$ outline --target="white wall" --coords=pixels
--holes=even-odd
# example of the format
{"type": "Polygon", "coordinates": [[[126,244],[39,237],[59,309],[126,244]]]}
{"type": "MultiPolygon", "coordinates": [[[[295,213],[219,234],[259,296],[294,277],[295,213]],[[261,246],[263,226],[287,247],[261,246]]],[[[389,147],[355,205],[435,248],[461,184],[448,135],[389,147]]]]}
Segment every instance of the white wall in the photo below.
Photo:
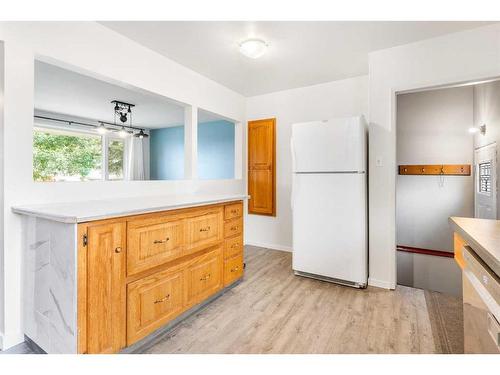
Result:
{"type": "MultiPolygon", "coordinates": [[[[5,234],[3,245],[4,266],[3,270],[4,314],[3,318],[4,328],[2,334],[5,348],[23,341],[21,322],[21,219],[10,212],[12,205],[78,200],[202,191],[222,193],[229,192],[243,192],[245,188],[244,180],[204,181],[130,181],[70,183],[33,183],[32,178],[32,137],[34,82],[34,62],[35,58],[83,73],[89,74],[112,83],[121,83],[162,95],[186,104],[194,111],[199,107],[238,122],[245,118],[245,99],[240,95],[130,40],[94,22],[0,22],[0,41],[4,41],[5,55],[4,135],[1,141],[4,148],[4,216],[3,229],[5,234]]],[[[197,167],[189,160],[191,168],[197,167]]]]}
{"type": "MultiPolygon", "coordinates": [[[[486,132],[484,135],[478,132],[474,137],[474,147],[477,148],[496,142],[497,146],[497,153],[499,152],[500,144],[500,81],[495,81],[474,86],[474,126],[479,127],[486,124],[486,132]]],[[[500,218],[500,198],[497,191],[497,219],[500,218]]],[[[497,156],[497,180],[500,176],[500,164],[497,156]]]]}
{"type": "Polygon", "coordinates": [[[0,224],[0,297],[0,348],[2,348],[3,343],[3,338],[1,332],[4,332],[4,280],[3,276],[4,262],[4,257],[3,253],[4,247],[4,233],[3,229],[4,215],[4,198],[3,189],[4,161],[3,154],[4,150],[3,141],[4,126],[3,122],[4,98],[4,46],[2,42],[0,42],[0,224]]]}
{"type": "Polygon", "coordinates": [[[246,224],[245,239],[246,243],[271,248],[291,251],[292,245],[292,222],[290,202],[291,184],[291,153],[290,148],[291,124],[301,122],[364,114],[368,112],[368,77],[363,76],[354,78],[336,81],[328,83],[251,97],[247,99],[247,120],[253,120],[265,118],[276,117],[276,169],[277,173],[276,182],[277,213],[275,217],[252,215],[246,216],[246,224]]]}
{"type": "MultiPolygon", "coordinates": [[[[397,96],[397,164],[472,164],[473,154],[473,137],[468,130],[473,124],[473,86],[459,87],[403,94],[397,96]]],[[[424,176],[398,175],[396,181],[397,185],[396,194],[396,233],[398,245],[453,252],[453,233],[448,224],[448,217],[453,216],[474,217],[473,176],[424,176]]],[[[453,258],[447,258],[398,252],[397,283],[405,285],[457,295],[461,295],[461,273],[453,258]]]]}
{"type": "Polygon", "coordinates": [[[469,81],[481,80],[500,76],[500,24],[493,25],[448,35],[402,46],[370,53],[369,60],[370,135],[369,140],[369,213],[370,231],[369,235],[370,255],[370,284],[394,289],[396,282],[396,217],[395,200],[396,164],[396,107],[395,92],[469,81]],[[377,166],[376,160],[382,161],[382,166],[377,166]]]}

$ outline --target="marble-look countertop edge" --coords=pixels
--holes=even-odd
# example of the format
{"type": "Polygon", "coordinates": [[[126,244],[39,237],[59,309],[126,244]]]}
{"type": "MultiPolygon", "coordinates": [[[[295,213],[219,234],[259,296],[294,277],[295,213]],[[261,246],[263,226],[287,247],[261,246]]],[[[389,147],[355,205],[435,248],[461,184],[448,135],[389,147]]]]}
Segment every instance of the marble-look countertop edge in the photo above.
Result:
{"type": "Polygon", "coordinates": [[[47,212],[43,212],[43,208],[37,209],[22,206],[12,207],[12,212],[18,214],[50,220],[68,224],[75,224],[93,221],[110,219],[129,216],[145,214],[184,208],[188,208],[213,204],[230,202],[237,200],[245,200],[251,198],[245,194],[228,195],[227,197],[216,198],[175,204],[169,204],[158,206],[119,211],[111,212],[100,215],[84,215],[80,216],[70,215],[58,215],[47,212]]]}
{"type": "Polygon", "coordinates": [[[500,278],[500,260],[495,257],[490,251],[483,246],[469,233],[459,223],[454,220],[454,217],[450,217],[449,222],[452,226],[454,230],[460,234],[460,235],[479,257],[483,260],[485,264],[489,266],[494,273],[500,278]]]}

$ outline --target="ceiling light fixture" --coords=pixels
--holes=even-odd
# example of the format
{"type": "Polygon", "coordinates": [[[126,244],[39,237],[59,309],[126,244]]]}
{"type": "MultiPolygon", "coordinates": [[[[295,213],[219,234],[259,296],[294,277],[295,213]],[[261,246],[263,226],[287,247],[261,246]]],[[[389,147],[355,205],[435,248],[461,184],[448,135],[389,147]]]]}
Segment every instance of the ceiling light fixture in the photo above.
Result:
{"type": "Polygon", "coordinates": [[[107,133],[108,129],[104,126],[104,123],[100,122],[99,126],[97,126],[96,131],[100,134],[102,135],[107,133]]]}
{"type": "Polygon", "coordinates": [[[150,136],[142,130],[144,129],[141,129],[139,133],[134,134],[134,136],[140,139],[146,138],[150,136]]]}
{"type": "Polygon", "coordinates": [[[262,56],[266,51],[268,45],[265,41],[261,39],[252,38],[244,41],[239,44],[239,49],[242,54],[252,59],[256,59],[262,56]]]}
{"type": "Polygon", "coordinates": [[[122,126],[122,127],[118,133],[121,138],[126,138],[129,134],[129,132],[125,129],[126,128],[122,126]]]}
{"type": "Polygon", "coordinates": [[[131,126],[132,118],[132,112],[131,108],[135,106],[136,105],[132,104],[116,100],[114,100],[110,103],[114,104],[114,108],[115,122],[115,124],[117,115],[122,123],[126,123],[128,120],[128,115],[130,115],[130,124],[131,126]]]}

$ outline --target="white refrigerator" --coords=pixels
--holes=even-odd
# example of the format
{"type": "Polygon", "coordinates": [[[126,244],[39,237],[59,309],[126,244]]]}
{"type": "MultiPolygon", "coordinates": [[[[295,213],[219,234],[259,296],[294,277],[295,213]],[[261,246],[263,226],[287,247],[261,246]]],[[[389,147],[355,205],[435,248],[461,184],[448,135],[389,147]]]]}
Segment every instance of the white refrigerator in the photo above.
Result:
{"type": "Polygon", "coordinates": [[[360,117],[342,118],[323,121],[293,124],[291,141],[293,169],[292,184],[293,236],[293,270],[297,275],[315,278],[360,288],[366,288],[368,273],[367,220],[367,181],[366,164],[367,154],[366,125],[364,118],[360,117]]]}

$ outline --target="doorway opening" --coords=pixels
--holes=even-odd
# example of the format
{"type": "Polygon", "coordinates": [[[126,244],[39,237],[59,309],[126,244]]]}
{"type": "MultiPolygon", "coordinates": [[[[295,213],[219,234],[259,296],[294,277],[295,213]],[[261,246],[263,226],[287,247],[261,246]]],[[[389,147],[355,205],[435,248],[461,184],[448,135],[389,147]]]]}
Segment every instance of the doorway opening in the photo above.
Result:
{"type": "Polygon", "coordinates": [[[461,272],[453,257],[453,233],[448,223],[448,218],[454,216],[496,219],[500,213],[497,196],[497,145],[500,141],[500,79],[487,82],[401,93],[397,95],[396,139],[398,174],[396,180],[396,212],[397,284],[443,293],[460,298],[462,292],[461,272]]]}

